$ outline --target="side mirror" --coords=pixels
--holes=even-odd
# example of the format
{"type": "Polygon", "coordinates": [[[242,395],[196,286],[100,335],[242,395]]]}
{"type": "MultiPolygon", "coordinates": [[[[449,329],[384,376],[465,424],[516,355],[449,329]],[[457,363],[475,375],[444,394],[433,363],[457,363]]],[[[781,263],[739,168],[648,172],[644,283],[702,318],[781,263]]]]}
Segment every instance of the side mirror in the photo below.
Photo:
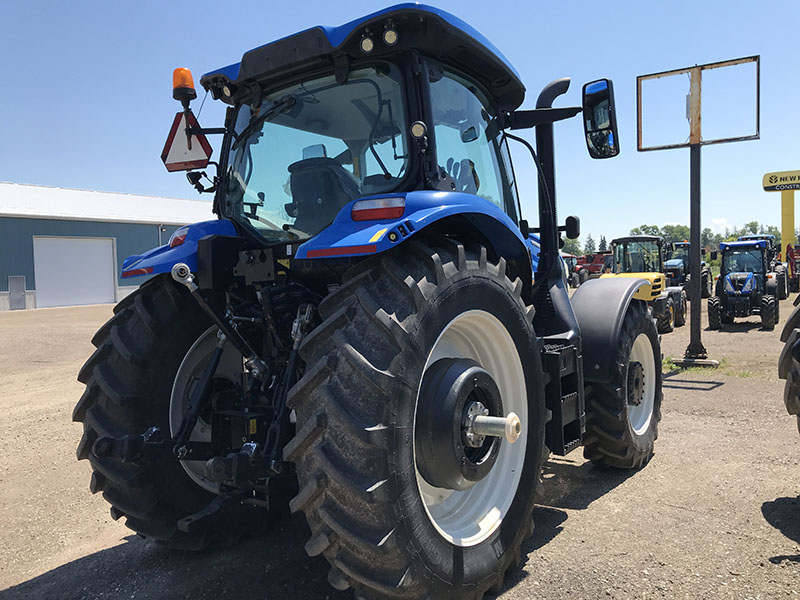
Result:
{"type": "Polygon", "coordinates": [[[717,251],[713,251],[710,253],[710,257],[712,261],[713,261],[717,260],[718,256],[718,252],[717,251]]]}
{"type": "Polygon", "coordinates": [[[530,228],[529,224],[527,220],[523,219],[519,221],[519,228],[523,238],[527,239],[530,233],[530,228]]]}
{"type": "Polygon", "coordinates": [[[701,250],[701,256],[705,256],[706,255],[706,251],[705,247],[702,247],[701,250]]]}
{"type": "Polygon", "coordinates": [[[664,248],[666,252],[670,252],[674,251],[674,244],[671,242],[667,242],[664,246],[664,248]]]}
{"type": "Polygon", "coordinates": [[[614,102],[613,85],[610,79],[601,79],[584,85],[582,105],[583,111],[583,119],[587,145],[589,153],[592,158],[610,158],[619,154],[619,145],[614,102]]]}
{"type": "Polygon", "coordinates": [[[465,130],[461,132],[461,141],[464,143],[468,143],[477,140],[479,136],[478,131],[475,126],[471,126],[465,130]]]}
{"type": "Polygon", "coordinates": [[[565,231],[567,239],[577,239],[580,235],[580,219],[576,216],[567,216],[565,223],[565,231]]]}

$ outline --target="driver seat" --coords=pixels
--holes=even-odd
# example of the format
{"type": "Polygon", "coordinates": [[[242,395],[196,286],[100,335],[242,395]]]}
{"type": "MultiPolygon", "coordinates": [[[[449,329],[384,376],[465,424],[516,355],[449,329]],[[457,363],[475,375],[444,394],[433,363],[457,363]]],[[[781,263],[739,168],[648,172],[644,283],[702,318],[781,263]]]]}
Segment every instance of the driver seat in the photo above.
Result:
{"type": "Polygon", "coordinates": [[[313,236],[330,224],[343,206],[360,196],[359,181],[337,161],[326,157],[303,159],[288,166],[290,177],[290,188],[293,202],[285,204],[287,214],[296,219],[292,227],[313,236]]]}

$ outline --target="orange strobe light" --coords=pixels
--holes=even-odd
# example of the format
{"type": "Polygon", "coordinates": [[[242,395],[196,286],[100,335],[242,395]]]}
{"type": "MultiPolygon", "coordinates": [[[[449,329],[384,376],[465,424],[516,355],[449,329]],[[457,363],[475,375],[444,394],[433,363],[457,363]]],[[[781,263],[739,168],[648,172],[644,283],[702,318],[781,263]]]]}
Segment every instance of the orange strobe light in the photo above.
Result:
{"type": "Polygon", "coordinates": [[[191,72],[188,68],[176,68],[173,73],[173,98],[182,102],[187,103],[196,98],[196,93],[191,72]]]}

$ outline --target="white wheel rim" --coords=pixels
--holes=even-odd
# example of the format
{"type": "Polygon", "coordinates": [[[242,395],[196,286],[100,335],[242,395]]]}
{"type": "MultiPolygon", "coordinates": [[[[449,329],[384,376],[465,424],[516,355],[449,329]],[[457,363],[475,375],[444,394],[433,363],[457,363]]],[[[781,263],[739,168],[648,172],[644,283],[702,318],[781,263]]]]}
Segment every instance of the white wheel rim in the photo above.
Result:
{"type": "MultiPolygon", "coordinates": [[[[198,338],[186,354],[176,374],[171,394],[169,419],[171,436],[176,436],[189,402],[190,387],[207,366],[211,355],[217,343],[217,326],[212,326],[198,338]]],[[[240,383],[243,371],[243,360],[241,354],[228,343],[224,348],[222,356],[214,377],[226,379],[236,384],[240,383]]],[[[193,481],[203,488],[214,493],[218,493],[220,485],[208,481],[204,475],[205,460],[187,461],[180,461],[183,468],[193,481]]],[[[190,436],[190,441],[208,443],[212,441],[211,424],[200,418],[195,426],[190,436]]]]}
{"type": "MultiPolygon", "coordinates": [[[[652,418],[655,396],[656,380],[655,359],[649,337],[644,333],[640,333],[636,338],[632,347],[630,357],[630,362],[637,362],[642,365],[644,380],[644,388],[642,400],[639,405],[628,404],[627,408],[628,420],[631,427],[636,435],[641,435],[649,428],[652,418]]],[[[627,397],[627,375],[626,377],[626,401],[627,397]]]]}
{"type": "Polygon", "coordinates": [[[522,364],[513,339],[500,321],[488,312],[473,309],[458,315],[441,332],[426,361],[425,369],[442,358],[469,358],[475,360],[492,376],[501,394],[504,416],[514,411],[522,422],[522,431],[516,442],[511,444],[502,439],[497,459],[488,475],[466,490],[458,491],[433,487],[421,476],[415,462],[416,479],[426,513],[437,531],[453,545],[465,547],[477,545],[489,537],[501,524],[512,503],[518,487],[524,464],[529,423],[528,416],[527,394],[522,364]]]}

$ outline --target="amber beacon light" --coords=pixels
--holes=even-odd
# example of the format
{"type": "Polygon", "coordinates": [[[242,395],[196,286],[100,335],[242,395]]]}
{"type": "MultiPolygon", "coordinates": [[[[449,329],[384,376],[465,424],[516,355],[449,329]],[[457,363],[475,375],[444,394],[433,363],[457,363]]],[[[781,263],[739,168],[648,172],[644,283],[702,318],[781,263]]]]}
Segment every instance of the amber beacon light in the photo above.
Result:
{"type": "Polygon", "coordinates": [[[173,72],[173,98],[180,101],[185,104],[196,98],[196,92],[194,86],[192,74],[188,68],[176,68],[173,72]]]}

